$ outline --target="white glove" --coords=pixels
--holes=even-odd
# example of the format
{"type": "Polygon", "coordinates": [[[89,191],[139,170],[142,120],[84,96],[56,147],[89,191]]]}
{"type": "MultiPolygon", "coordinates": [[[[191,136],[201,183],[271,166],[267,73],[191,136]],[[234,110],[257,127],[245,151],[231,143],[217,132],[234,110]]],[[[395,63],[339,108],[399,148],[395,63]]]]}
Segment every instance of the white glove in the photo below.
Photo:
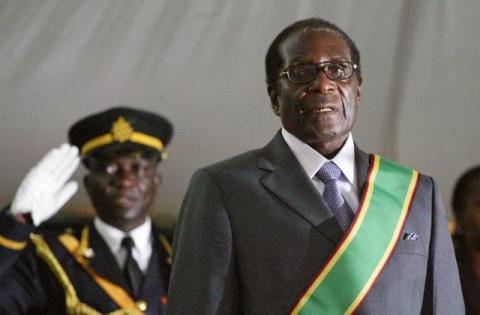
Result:
{"type": "Polygon", "coordinates": [[[74,195],[78,188],[78,184],[74,181],[66,182],[72,175],[78,166],[80,161],[77,147],[64,143],[60,147],[53,149],[45,155],[39,163],[30,170],[20,185],[13,200],[10,211],[12,214],[25,213],[31,213],[33,224],[37,226],[51,217],[74,195]]]}

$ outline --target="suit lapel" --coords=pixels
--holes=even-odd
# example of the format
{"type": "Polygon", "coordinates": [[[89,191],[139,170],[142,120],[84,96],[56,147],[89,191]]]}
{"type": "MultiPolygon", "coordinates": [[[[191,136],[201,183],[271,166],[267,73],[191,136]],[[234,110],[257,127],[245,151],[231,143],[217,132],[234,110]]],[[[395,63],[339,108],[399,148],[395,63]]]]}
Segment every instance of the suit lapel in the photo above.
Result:
{"type": "Polygon", "coordinates": [[[370,157],[371,155],[361,150],[355,145],[355,159],[357,175],[357,185],[359,192],[359,198],[362,198],[364,190],[365,184],[366,179],[368,174],[368,170],[370,166],[370,157]]]}
{"type": "Polygon", "coordinates": [[[89,267],[91,268],[98,274],[110,281],[124,288],[128,293],[128,287],[125,280],[120,268],[116,262],[116,260],[105,242],[96,230],[92,223],[90,226],[90,233],[89,246],[93,249],[94,253],[94,257],[90,260],[89,267]]]}
{"type": "Polygon", "coordinates": [[[267,146],[262,149],[262,156],[256,166],[266,171],[265,175],[259,180],[267,189],[278,197],[294,211],[312,225],[334,243],[337,243],[342,236],[342,233],[331,212],[297,160],[283,139],[279,131],[274,138],[267,146]],[[330,224],[332,219],[336,224],[330,224]]]}

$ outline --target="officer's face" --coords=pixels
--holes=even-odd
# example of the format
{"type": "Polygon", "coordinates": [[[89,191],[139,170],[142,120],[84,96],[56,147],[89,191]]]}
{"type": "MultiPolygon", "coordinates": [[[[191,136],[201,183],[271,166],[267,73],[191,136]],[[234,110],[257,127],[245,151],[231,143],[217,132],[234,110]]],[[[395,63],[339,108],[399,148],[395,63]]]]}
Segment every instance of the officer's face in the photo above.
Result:
{"type": "Polygon", "coordinates": [[[158,186],[160,182],[160,178],[156,170],[157,160],[153,158],[145,158],[140,156],[128,155],[123,155],[100,161],[96,160],[90,163],[90,167],[91,173],[86,176],[85,183],[87,189],[98,216],[104,221],[125,231],[128,231],[143,223],[146,217],[148,209],[153,201],[158,186]]]}
{"type": "MultiPolygon", "coordinates": [[[[277,83],[268,87],[273,109],[276,115],[280,116],[284,128],[298,138],[326,156],[337,151],[343,144],[353,126],[360,99],[361,82],[356,73],[350,78],[343,80],[331,80],[320,70],[315,79],[306,83],[294,83],[289,81],[287,77],[283,76],[279,78],[277,83]]],[[[349,48],[343,38],[333,32],[319,31],[317,32],[298,32],[293,34],[280,45],[280,52],[283,57],[284,70],[295,65],[306,64],[319,64],[325,62],[352,62],[349,48]]]]}

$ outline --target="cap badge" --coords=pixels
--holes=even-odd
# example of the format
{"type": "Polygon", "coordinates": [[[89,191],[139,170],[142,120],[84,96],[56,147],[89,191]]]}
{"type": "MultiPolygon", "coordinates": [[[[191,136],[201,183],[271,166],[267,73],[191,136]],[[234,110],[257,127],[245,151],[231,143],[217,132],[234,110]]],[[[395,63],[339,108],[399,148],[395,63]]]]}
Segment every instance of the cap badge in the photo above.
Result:
{"type": "Polygon", "coordinates": [[[127,141],[130,140],[134,132],[134,131],[130,123],[121,116],[119,116],[116,121],[112,124],[111,132],[112,134],[113,140],[122,143],[127,141]]]}
{"type": "Polygon", "coordinates": [[[87,153],[99,147],[105,146],[115,142],[122,144],[128,141],[156,149],[162,154],[162,159],[166,159],[163,142],[160,138],[152,135],[134,130],[131,122],[127,121],[124,117],[119,116],[112,124],[109,132],[98,136],[84,143],[81,148],[81,154],[85,157],[87,153]]]}

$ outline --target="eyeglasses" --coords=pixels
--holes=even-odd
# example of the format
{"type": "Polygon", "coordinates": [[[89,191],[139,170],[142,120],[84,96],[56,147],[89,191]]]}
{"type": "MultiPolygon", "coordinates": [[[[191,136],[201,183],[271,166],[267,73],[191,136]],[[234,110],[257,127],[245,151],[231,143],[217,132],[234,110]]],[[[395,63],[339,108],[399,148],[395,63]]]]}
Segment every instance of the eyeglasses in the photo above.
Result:
{"type": "Polygon", "coordinates": [[[280,73],[280,77],[286,76],[291,83],[307,83],[313,81],[318,75],[319,71],[323,71],[328,79],[336,81],[339,80],[344,80],[350,78],[353,74],[359,67],[358,65],[351,62],[323,62],[318,64],[302,64],[294,65],[289,67],[284,71],[280,73]]]}

